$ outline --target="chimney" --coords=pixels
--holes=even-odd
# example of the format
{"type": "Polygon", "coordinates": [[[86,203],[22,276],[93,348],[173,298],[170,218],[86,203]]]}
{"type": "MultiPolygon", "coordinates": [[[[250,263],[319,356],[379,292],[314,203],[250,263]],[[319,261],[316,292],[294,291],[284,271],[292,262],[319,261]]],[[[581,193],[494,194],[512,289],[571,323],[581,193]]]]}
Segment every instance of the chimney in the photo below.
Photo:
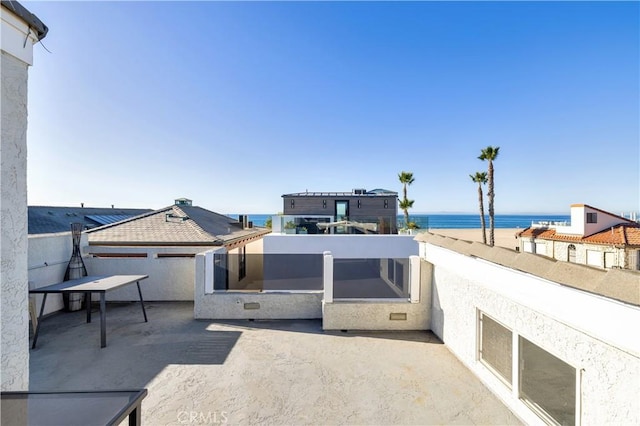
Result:
{"type": "Polygon", "coordinates": [[[247,229],[249,227],[248,222],[249,224],[248,217],[249,219],[248,215],[238,215],[238,221],[240,225],[243,229],[247,229]]]}

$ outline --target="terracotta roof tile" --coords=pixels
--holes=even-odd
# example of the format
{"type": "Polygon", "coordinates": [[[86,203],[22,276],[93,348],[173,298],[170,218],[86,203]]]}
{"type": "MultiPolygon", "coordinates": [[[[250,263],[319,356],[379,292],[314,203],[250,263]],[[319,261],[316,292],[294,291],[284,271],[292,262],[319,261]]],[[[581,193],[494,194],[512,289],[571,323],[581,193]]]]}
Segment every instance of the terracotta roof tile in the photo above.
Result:
{"type": "Polygon", "coordinates": [[[530,237],[558,241],[566,241],[595,244],[640,246],[640,225],[633,223],[624,223],[612,227],[594,234],[584,237],[577,235],[557,234],[555,229],[539,228],[527,228],[518,234],[519,237],[530,237]]]}

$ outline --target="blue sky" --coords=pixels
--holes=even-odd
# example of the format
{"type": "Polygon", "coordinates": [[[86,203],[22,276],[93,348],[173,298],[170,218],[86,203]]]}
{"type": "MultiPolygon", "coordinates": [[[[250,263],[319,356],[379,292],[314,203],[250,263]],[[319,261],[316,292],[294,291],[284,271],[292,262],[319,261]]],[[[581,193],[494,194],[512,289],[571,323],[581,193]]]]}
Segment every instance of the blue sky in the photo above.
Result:
{"type": "Polygon", "coordinates": [[[409,189],[409,198],[416,200],[412,212],[477,212],[477,187],[468,176],[487,167],[477,157],[488,144],[501,147],[496,163],[496,213],[568,213],[571,203],[584,203],[617,213],[640,210],[640,8],[637,2],[186,2],[23,2],[51,29],[42,45],[35,46],[35,63],[29,73],[28,196],[29,205],[70,205],[162,208],[180,196],[194,199],[194,204],[222,213],[275,213],[282,210],[281,194],[305,191],[349,191],[354,188],[402,190],[397,176],[402,170],[414,172],[415,182],[409,189]]]}

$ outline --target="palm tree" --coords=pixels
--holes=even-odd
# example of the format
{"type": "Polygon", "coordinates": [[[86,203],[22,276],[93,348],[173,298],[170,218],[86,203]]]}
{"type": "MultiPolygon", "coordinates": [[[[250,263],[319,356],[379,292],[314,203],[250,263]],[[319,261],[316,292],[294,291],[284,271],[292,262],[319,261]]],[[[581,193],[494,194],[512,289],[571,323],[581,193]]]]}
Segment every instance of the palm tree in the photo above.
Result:
{"type": "Polygon", "coordinates": [[[415,180],[412,172],[408,172],[402,171],[398,176],[399,180],[403,185],[403,199],[400,201],[399,206],[404,212],[405,220],[405,226],[409,226],[409,218],[408,209],[413,207],[414,200],[408,200],[407,195],[407,186],[412,184],[415,180]]]}
{"type": "Polygon", "coordinates": [[[404,211],[405,219],[405,228],[409,228],[410,221],[409,223],[408,209],[413,207],[414,200],[413,200],[404,199],[399,202],[399,207],[404,211]]]}
{"type": "Polygon", "coordinates": [[[483,194],[482,185],[487,183],[487,172],[476,172],[475,175],[469,175],[473,182],[478,183],[478,194],[480,214],[482,233],[483,243],[485,244],[487,243],[486,232],[486,225],[485,220],[483,198],[483,194]]]}
{"type": "Polygon", "coordinates": [[[484,161],[488,161],[488,194],[489,204],[488,208],[489,214],[490,226],[489,245],[494,247],[494,230],[495,226],[494,219],[494,202],[495,194],[493,161],[498,157],[499,147],[488,146],[487,148],[481,150],[481,155],[477,158],[484,161]]]}

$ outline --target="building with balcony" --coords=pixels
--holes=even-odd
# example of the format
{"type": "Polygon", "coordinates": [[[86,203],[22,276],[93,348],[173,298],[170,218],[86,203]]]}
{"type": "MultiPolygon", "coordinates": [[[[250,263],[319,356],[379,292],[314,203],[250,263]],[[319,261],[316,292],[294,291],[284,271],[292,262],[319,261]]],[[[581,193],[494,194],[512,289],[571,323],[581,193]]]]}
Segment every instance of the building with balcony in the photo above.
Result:
{"type": "Polygon", "coordinates": [[[566,262],[579,263],[601,268],[616,268],[640,270],[640,224],[634,220],[618,215],[584,204],[573,204],[571,208],[571,223],[541,222],[535,223],[517,234],[520,251],[542,255],[566,262]]]}
{"type": "MultiPolygon", "coordinates": [[[[281,229],[295,229],[295,233],[302,233],[316,234],[320,233],[335,234],[397,234],[397,215],[398,209],[397,192],[381,189],[368,190],[362,189],[355,189],[350,192],[306,192],[286,194],[282,195],[283,205],[284,223],[281,229]]],[[[280,229],[280,223],[274,226],[280,229]]]]}

